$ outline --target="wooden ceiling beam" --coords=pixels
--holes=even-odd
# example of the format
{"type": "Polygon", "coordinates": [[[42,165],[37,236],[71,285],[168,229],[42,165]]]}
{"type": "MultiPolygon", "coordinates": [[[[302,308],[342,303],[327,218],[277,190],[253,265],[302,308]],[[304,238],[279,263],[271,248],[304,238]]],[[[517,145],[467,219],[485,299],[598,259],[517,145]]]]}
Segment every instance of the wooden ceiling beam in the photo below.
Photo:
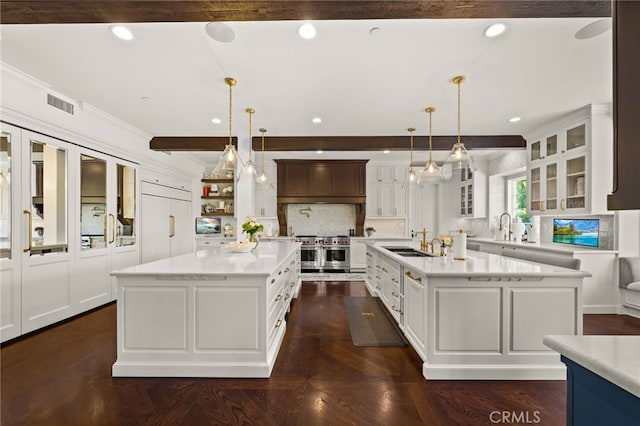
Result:
{"type": "MultiPolygon", "coordinates": [[[[393,151],[410,151],[409,136],[297,136],[275,137],[265,137],[265,151],[313,151],[317,150],[332,151],[379,151],[387,149],[393,151]]],[[[228,137],[153,137],[150,142],[150,149],[157,151],[223,151],[228,142],[228,137]]],[[[526,140],[521,135],[500,135],[498,136],[462,136],[462,141],[467,149],[471,150],[486,149],[526,149],[526,140]]],[[[433,150],[450,150],[456,140],[456,136],[433,136],[432,141],[433,150]]],[[[414,136],[414,150],[428,150],[428,136],[414,136]]],[[[261,151],[261,137],[255,135],[252,139],[252,150],[261,151]]],[[[233,145],[237,147],[237,137],[233,137],[233,145]]]]}
{"type": "Polygon", "coordinates": [[[97,23],[156,22],[260,21],[285,20],[340,20],[363,19],[453,19],[476,18],[539,18],[562,17],[611,17],[611,0],[444,0],[422,1],[413,0],[391,1],[343,1],[293,0],[231,1],[213,0],[207,1],[161,0],[157,1],[137,0],[121,1],[115,0],[71,1],[2,0],[0,4],[0,23],[5,24],[97,23]]]}
{"type": "MultiPolygon", "coordinates": [[[[150,149],[156,151],[170,151],[174,152],[183,151],[223,151],[229,142],[229,137],[209,137],[205,136],[197,137],[189,137],[171,136],[169,137],[153,137],[150,141],[150,149]]],[[[232,144],[237,147],[237,137],[233,136],[232,139],[232,144]]]]}

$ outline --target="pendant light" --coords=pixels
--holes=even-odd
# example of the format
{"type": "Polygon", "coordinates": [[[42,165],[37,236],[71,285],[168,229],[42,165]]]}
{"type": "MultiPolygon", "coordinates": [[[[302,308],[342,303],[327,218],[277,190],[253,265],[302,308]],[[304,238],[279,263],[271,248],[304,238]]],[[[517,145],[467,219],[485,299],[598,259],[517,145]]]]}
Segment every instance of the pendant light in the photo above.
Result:
{"type": "Polygon", "coordinates": [[[420,184],[435,184],[443,180],[443,176],[442,169],[433,161],[432,156],[432,113],[436,111],[435,107],[428,107],[424,110],[429,114],[429,158],[424,168],[421,173],[419,181],[420,184]]]}
{"type": "Polygon", "coordinates": [[[256,167],[252,160],[252,116],[256,111],[252,108],[246,108],[245,110],[249,116],[249,153],[247,162],[244,165],[241,171],[239,178],[246,178],[254,181],[257,177],[257,172],[256,167]]]}
{"type": "Polygon", "coordinates": [[[238,158],[238,153],[232,143],[232,87],[236,85],[236,80],[227,76],[225,79],[225,83],[229,86],[229,140],[214,170],[214,174],[226,178],[233,178],[238,158]]]}
{"type": "Polygon", "coordinates": [[[410,158],[409,169],[408,180],[410,185],[417,183],[418,178],[412,166],[413,160],[413,145],[414,147],[413,133],[416,129],[412,127],[411,127],[407,129],[410,133],[410,158]]]}
{"type": "Polygon", "coordinates": [[[261,133],[261,173],[257,176],[256,181],[257,184],[263,186],[268,186],[270,183],[268,177],[265,172],[264,163],[265,138],[264,134],[268,131],[264,128],[260,128],[259,130],[261,133]]]}
{"type": "Polygon", "coordinates": [[[458,129],[457,140],[444,163],[451,164],[453,173],[460,173],[467,168],[472,170],[476,169],[475,165],[472,160],[470,155],[464,146],[461,142],[461,134],[460,130],[461,114],[460,112],[461,108],[460,84],[464,81],[464,76],[457,76],[452,79],[453,83],[457,85],[458,92],[457,103],[457,125],[458,129]]]}

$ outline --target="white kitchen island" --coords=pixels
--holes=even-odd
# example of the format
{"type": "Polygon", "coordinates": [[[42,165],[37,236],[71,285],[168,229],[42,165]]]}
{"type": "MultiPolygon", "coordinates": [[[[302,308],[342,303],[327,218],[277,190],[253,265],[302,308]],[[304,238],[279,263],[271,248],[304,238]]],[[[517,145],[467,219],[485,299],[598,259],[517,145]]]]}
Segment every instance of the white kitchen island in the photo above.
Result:
{"type": "Polygon", "coordinates": [[[286,328],[285,315],[301,284],[299,277],[299,242],[261,242],[252,253],[234,253],[226,246],[219,246],[179,256],[135,266],[111,273],[117,278],[118,295],[117,310],[117,359],[112,368],[112,376],[191,377],[270,377],[286,328]]]}
{"type": "Polygon", "coordinates": [[[423,360],[423,376],[428,379],[548,379],[561,380],[565,378],[565,368],[558,355],[543,344],[543,336],[551,334],[582,335],[582,280],[590,274],[575,270],[469,250],[465,261],[446,257],[404,257],[387,250],[384,246],[405,246],[407,242],[395,242],[372,243],[367,250],[367,286],[369,291],[381,298],[413,347],[423,360]]]}

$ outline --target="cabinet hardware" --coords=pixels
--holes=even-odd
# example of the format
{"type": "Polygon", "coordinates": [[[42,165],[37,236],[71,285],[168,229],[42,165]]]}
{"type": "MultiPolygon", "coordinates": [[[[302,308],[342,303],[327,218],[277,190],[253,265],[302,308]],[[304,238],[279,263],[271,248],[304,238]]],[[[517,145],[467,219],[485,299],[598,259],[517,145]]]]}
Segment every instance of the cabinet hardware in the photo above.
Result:
{"type": "Polygon", "coordinates": [[[275,300],[276,302],[282,299],[282,295],[280,294],[278,294],[275,300]]]}
{"type": "Polygon", "coordinates": [[[391,281],[395,283],[398,283],[398,280],[396,278],[392,278],[391,281]]]}
{"type": "Polygon", "coordinates": [[[281,325],[282,321],[282,319],[280,319],[276,322],[275,327],[276,328],[277,328],[281,325]]]}
{"type": "Polygon", "coordinates": [[[410,271],[406,271],[405,274],[408,277],[418,282],[421,282],[421,277],[417,276],[414,276],[410,271]]]}
{"type": "Polygon", "coordinates": [[[274,284],[276,280],[274,277],[271,281],[271,284],[274,284]]]}
{"type": "Polygon", "coordinates": [[[105,241],[106,243],[107,239],[107,219],[108,219],[107,215],[104,216],[103,227],[103,233],[105,241]]]}
{"type": "MultiPolygon", "coordinates": [[[[109,213],[109,215],[112,220],[112,227],[111,231],[112,235],[111,239],[109,242],[109,244],[113,243],[115,240],[115,229],[116,225],[115,221],[115,217],[113,214],[109,213]]],[[[175,233],[175,218],[174,220],[174,235],[175,233]]],[[[106,239],[106,235],[105,233],[105,237],[106,239]]]]}
{"type": "Polygon", "coordinates": [[[285,273],[291,272],[290,271],[290,269],[288,267],[285,269],[285,273]]]}
{"type": "Polygon", "coordinates": [[[26,240],[28,241],[28,245],[26,249],[22,249],[24,253],[29,252],[32,248],[32,237],[31,233],[33,228],[32,221],[32,214],[30,210],[23,210],[23,214],[26,214],[28,217],[28,221],[27,236],[26,240]]]}
{"type": "Polygon", "coordinates": [[[169,237],[174,237],[175,235],[175,216],[171,215],[169,215],[170,225],[170,232],[169,237]]]}
{"type": "Polygon", "coordinates": [[[290,295],[291,294],[287,293],[284,298],[285,300],[289,299],[290,295]]]}

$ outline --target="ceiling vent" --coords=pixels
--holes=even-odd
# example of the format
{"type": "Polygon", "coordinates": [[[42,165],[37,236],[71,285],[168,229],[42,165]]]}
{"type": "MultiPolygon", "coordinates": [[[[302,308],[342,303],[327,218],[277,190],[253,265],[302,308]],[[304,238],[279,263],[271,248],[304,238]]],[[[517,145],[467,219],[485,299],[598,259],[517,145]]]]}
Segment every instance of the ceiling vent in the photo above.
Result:
{"type": "Polygon", "coordinates": [[[74,105],[71,103],[55,96],[49,93],[47,95],[47,104],[53,107],[63,111],[69,114],[74,115],[74,105]]]}

